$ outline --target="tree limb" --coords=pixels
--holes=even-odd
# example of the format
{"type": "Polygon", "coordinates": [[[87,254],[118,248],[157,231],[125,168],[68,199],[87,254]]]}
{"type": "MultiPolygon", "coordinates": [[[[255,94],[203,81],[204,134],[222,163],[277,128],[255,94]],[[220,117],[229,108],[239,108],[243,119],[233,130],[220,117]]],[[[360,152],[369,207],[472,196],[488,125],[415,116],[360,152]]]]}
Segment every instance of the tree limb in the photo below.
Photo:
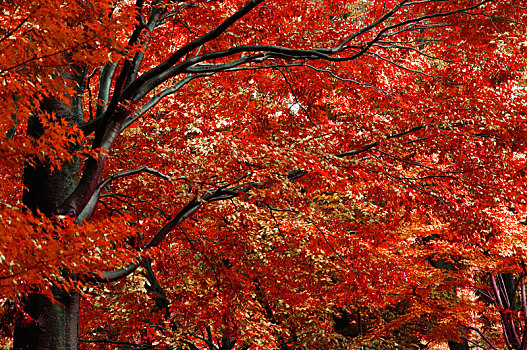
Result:
{"type": "Polygon", "coordinates": [[[167,69],[174,65],[176,63],[189,52],[216,38],[226,31],[229,27],[240,19],[265,0],[249,0],[243,7],[212,30],[180,48],[164,62],[152,69],[146,72],[134,81],[130,85],[123,93],[123,97],[126,99],[132,99],[132,96],[136,94],[137,90],[149,81],[152,82],[146,86],[156,86],[167,79],[163,79],[163,75],[167,69]]]}
{"type": "MultiPolygon", "coordinates": [[[[342,157],[359,154],[369,150],[379,145],[380,143],[381,142],[377,141],[364,146],[362,148],[355,150],[345,152],[335,155],[338,157],[342,157]]],[[[425,128],[426,126],[422,125],[421,126],[417,126],[413,127],[412,128],[402,132],[385,136],[385,139],[390,139],[395,138],[409,134],[420,130],[425,128]]]]}
{"type": "Polygon", "coordinates": [[[110,176],[100,183],[97,186],[87,203],[78,215],[76,216],[75,223],[80,224],[85,220],[90,218],[93,213],[95,209],[96,205],[99,200],[100,194],[103,188],[113,181],[120,178],[129,176],[137,174],[142,172],[146,172],[160,177],[168,181],[169,177],[165,175],[154,169],[149,168],[145,166],[142,166],[135,169],[124,171],[110,176]]]}

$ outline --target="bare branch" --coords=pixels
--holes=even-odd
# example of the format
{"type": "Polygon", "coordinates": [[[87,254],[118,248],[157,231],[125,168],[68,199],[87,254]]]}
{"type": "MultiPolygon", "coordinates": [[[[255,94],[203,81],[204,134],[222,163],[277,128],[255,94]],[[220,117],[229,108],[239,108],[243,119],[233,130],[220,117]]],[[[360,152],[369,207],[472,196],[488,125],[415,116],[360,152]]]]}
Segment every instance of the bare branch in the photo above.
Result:
{"type": "Polygon", "coordinates": [[[478,328],[470,326],[467,327],[467,328],[472,330],[479,334],[486,343],[494,350],[498,350],[490,341],[478,328]]]}
{"type": "Polygon", "coordinates": [[[168,181],[169,177],[153,169],[143,166],[134,169],[115,174],[105,179],[105,180],[98,184],[95,190],[87,203],[80,213],[76,217],[75,223],[80,224],[87,219],[92,215],[100,196],[101,191],[105,187],[111,182],[117,179],[124,177],[129,176],[143,172],[146,172],[160,177],[168,181]]]}
{"type": "MultiPolygon", "coordinates": [[[[144,251],[158,246],[172,230],[179,226],[182,222],[192,216],[202,206],[207,203],[234,198],[242,194],[247,192],[256,187],[263,185],[261,182],[250,182],[230,187],[225,186],[217,189],[208,191],[201,195],[195,197],[181,209],[170,221],[165,224],[141,250],[144,251]]],[[[134,272],[143,262],[143,258],[138,258],[137,262],[128,265],[121,269],[109,272],[96,273],[92,273],[93,277],[90,279],[99,282],[111,282],[125,277],[134,272]]],[[[301,170],[296,170],[288,173],[287,178],[292,181],[301,177],[308,172],[301,170]]]]}
{"type": "MultiPolygon", "coordinates": [[[[359,154],[369,150],[379,145],[381,143],[378,141],[373,143],[368,144],[357,150],[350,151],[338,154],[337,157],[342,157],[359,154]]],[[[398,133],[390,135],[385,136],[386,139],[396,138],[411,133],[418,131],[425,128],[425,126],[417,126],[408,130],[398,133]]]]}
{"type": "MultiPolygon", "coordinates": [[[[107,63],[102,70],[100,79],[99,84],[99,88],[97,105],[96,110],[96,117],[100,117],[106,110],[107,104],[109,100],[110,91],[111,85],[117,66],[115,63],[107,63]]],[[[86,135],[90,133],[96,129],[88,131],[83,129],[86,135]]]]}
{"type": "Polygon", "coordinates": [[[146,344],[138,344],[129,342],[110,340],[112,339],[79,339],[79,342],[90,343],[94,343],[111,344],[115,345],[128,346],[133,348],[137,350],[142,349],[148,349],[155,348],[155,346],[154,345],[146,344]]]}
{"type": "MultiPolygon", "coordinates": [[[[141,42],[143,49],[136,53],[132,62],[131,68],[124,85],[125,88],[130,85],[131,82],[136,79],[140,66],[144,57],[144,53],[148,45],[151,38],[150,34],[160,22],[161,17],[166,11],[166,9],[162,7],[157,7],[153,6],[150,11],[149,18],[145,28],[148,32],[145,37],[143,41],[141,42]]],[[[138,15],[138,22],[141,23],[143,22],[140,12],[138,15]]]]}
{"type": "Polygon", "coordinates": [[[143,172],[149,173],[162,178],[166,180],[170,180],[170,177],[154,169],[149,168],[145,166],[142,166],[135,169],[124,171],[110,176],[100,183],[98,187],[102,188],[108,185],[112,181],[120,178],[129,176],[137,174],[143,172]]]}
{"type": "Polygon", "coordinates": [[[35,11],[38,11],[42,5],[43,4],[39,4],[39,5],[35,7],[27,17],[22,20],[19,24],[10,31],[5,34],[1,39],[0,37],[0,43],[4,41],[14,34],[17,31],[37,12],[35,11]]]}
{"type": "Polygon", "coordinates": [[[105,271],[97,273],[92,273],[93,277],[88,277],[88,281],[101,282],[113,282],[121,279],[131,274],[140,266],[140,262],[135,262],[129,264],[123,268],[117,270],[111,271],[105,271]]]}
{"type": "Polygon", "coordinates": [[[155,95],[147,102],[137,110],[129,117],[127,119],[125,123],[123,124],[122,129],[123,130],[130,126],[134,122],[150,110],[165,97],[174,93],[178,91],[187,84],[194,79],[206,76],[211,75],[211,73],[207,73],[205,74],[200,74],[190,75],[182,79],[172,86],[163,90],[159,93],[155,95]]]}
{"type": "MultiPolygon", "coordinates": [[[[93,146],[102,150],[98,159],[88,159],[84,173],[76,189],[59,209],[59,213],[76,213],[83,210],[91,197],[102,174],[102,170],[109,152],[116,138],[123,131],[123,126],[130,115],[129,111],[120,102],[128,101],[136,104],[153,89],[169,79],[184,72],[198,63],[243,53],[253,53],[257,54],[230,63],[234,65],[239,65],[241,61],[252,62],[259,59],[269,60],[275,58],[302,60],[350,61],[364,54],[370,47],[390,34],[390,31],[437,17],[444,17],[474,9],[489,1],[485,0],[473,6],[447,12],[439,12],[424,16],[406,20],[381,29],[376,36],[361,47],[357,47],[353,54],[340,57],[334,55],[339,52],[343,52],[350,49],[348,45],[351,40],[371,30],[373,25],[381,23],[391,16],[408,0],[402,1],[392,10],[378,20],[349,36],[333,49],[327,48],[321,48],[308,50],[294,49],[271,45],[243,45],[225,50],[198,55],[176,64],[185,55],[209,41],[215,39],[237,21],[261,3],[264,0],[249,0],[243,7],[217,27],[176,51],[169,59],[136,79],[127,88],[122,89],[127,75],[131,67],[130,61],[126,60],[114,87],[114,95],[97,128],[93,146]]],[[[142,28],[139,24],[134,31],[130,42],[136,41],[142,28]]],[[[151,104],[156,104],[154,99],[151,104]]],[[[166,94],[170,93],[169,89],[166,94]]]]}
{"type": "Polygon", "coordinates": [[[521,285],[521,292],[522,310],[524,314],[524,328],[522,336],[522,340],[520,349],[522,350],[526,350],[527,348],[527,300],[525,288],[525,276],[522,276],[520,281],[521,285]]]}
{"type": "Polygon", "coordinates": [[[317,125],[312,119],[307,109],[300,103],[292,85],[289,80],[285,74],[280,68],[279,68],[274,69],[277,70],[282,76],[286,82],[290,89],[291,93],[293,96],[296,102],[299,106],[305,113],[308,119],[313,126],[318,127],[317,125]]]}
{"type": "MultiPolygon", "coordinates": [[[[477,8],[491,0],[486,0],[473,6],[448,12],[438,12],[433,14],[406,20],[384,28],[371,40],[361,47],[357,47],[357,51],[350,56],[336,57],[332,55],[352,48],[346,45],[352,40],[359,36],[368,32],[376,26],[385,21],[401,8],[406,1],[402,2],[391,11],[372,24],[356,32],[345,39],[339,45],[334,48],[322,48],[306,50],[287,48],[287,47],[271,45],[243,45],[222,51],[218,51],[196,56],[174,66],[168,66],[164,72],[160,72],[156,79],[152,79],[141,88],[137,87],[137,91],[134,91],[135,95],[130,97],[133,101],[137,101],[143,97],[157,85],[170,78],[184,72],[192,72],[192,66],[198,63],[213,59],[222,58],[241,53],[265,53],[265,55],[256,57],[259,59],[263,58],[267,59],[278,58],[301,60],[314,60],[321,59],[339,62],[353,60],[361,56],[369,50],[372,46],[383,38],[390,35],[389,31],[412,24],[438,17],[445,17],[477,8]]],[[[210,66],[211,71],[218,72],[219,66],[210,66]]],[[[200,68],[199,72],[208,71],[200,68]]],[[[142,76],[136,80],[141,80],[142,76]]],[[[403,29],[404,32],[409,29],[403,29]]]]}
{"type": "Polygon", "coordinates": [[[153,294],[152,297],[156,305],[159,310],[166,310],[168,313],[169,302],[167,298],[166,294],[161,286],[158,282],[154,272],[152,268],[151,263],[152,262],[151,258],[146,258],[148,259],[144,259],[141,265],[145,270],[145,276],[150,284],[144,285],[147,291],[153,294]]]}
{"type": "MultiPolygon", "coordinates": [[[[249,0],[243,7],[232,15],[211,31],[199,37],[175,52],[171,57],[161,64],[145,73],[133,82],[130,85],[123,93],[123,97],[126,99],[130,99],[136,94],[138,89],[144,85],[146,85],[146,90],[150,91],[155,86],[166,80],[164,76],[166,71],[188,53],[208,42],[218,37],[232,25],[261,3],[264,0],[249,0]],[[150,80],[150,84],[145,84],[150,80]]],[[[144,96],[146,92],[140,95],[144,96]]]]}

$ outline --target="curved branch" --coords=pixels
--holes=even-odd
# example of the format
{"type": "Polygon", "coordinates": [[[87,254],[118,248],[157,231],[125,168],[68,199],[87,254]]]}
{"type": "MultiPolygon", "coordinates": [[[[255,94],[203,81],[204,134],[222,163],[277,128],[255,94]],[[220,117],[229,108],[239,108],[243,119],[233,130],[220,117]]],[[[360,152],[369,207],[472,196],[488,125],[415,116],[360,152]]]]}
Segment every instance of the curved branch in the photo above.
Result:
{"type": "Polygon", "coordinates": [[[82,222],[90,217],[93,213],[100,196],[101,191],[105,187],[111,182],[116,179],[140,173],[145,172],[158,176],[168,181],[169,177],[165,175],[154,169],[149,168],[145,166],[142,166],[135,169],[124,171],[120,173],[116,174],[110,176],[100,183],[98,184],[96,189],[92,195],[88,202],[82,210],[77,216],[75,220],[75,224],[82,224],[82,222]]]}
{"type": "Polygon", "coordinates": [[[148,81],[152,79],[158,80],[160,79],[154,79],[176,63],[189,52],[218,37],[232,25],[265,0],[249,0],[243,7],[228,18],[215,28],[207,33],[199,37],[188,44],[182,47],[173,54],[164,62],[152,69],[146,72],[129,85],[129,86],[123,93],[124,99],[131,99],[137,90],[148,81]]]}
{"type": "Polygon", "coordinates": [[[497,350],[497,349],[493,344],[478,328],[470,326],[467,327],[467,328],[472,330],[476,332],[476,333],[482,337],[482,338],[492,349],[497,350]]]}
{"type": "Polygon", "coordinates": [[[133,273],[141,264],[140,262],[129,263],[126,267],[117,270],[111,271],[106,271],[95,273],[96,277],[89,279],[89,281],[100,282],[113,282],[121,279],[133,273]]]}
{"type": "MultiPolygon", "coordinates": [[[[211,73],[225,71],[236,67],[246,63],[254,62],[259,61],[263,61],[267,59],[266,55],[260,54],[256,55],[250,56],[245,56],[237,60],[225,63],[215,64],[200,64],[200,62],[192,65],[183,71],[190,73],[210,72],[211,73]]],[[[201,57],[205,55],[203,55],[195,57],[201,57]]]]}
{"type": "Polygon", "coordinates": [[[128,127],[135,121],[143,115],[160,102],[163,98],[176,92],[187,84],[191,81],[197,78],[212,75],[212,73],[206,73],[200,74],[190,75],[184,78],[172,86],[163,90],[159,93],[155,95],[129,117],[126,120],[122,127],[122,131],[128,127]]]}
{"type": "MultiPolygon", "coordinates": [[[[186,50],[197,40],[202,44],[213,39],[219,35],[211,35],[216,29],[202,36],[179,50],[163,63],[142,75],[123,93],[123,97],[135,103],[144,97],[157,86],[178,74],[194,72],[219,72],[221,68],[226,69],[259,59],[271,59],[276,58],[300,60],[315,60],[322,59],[336,62],[351,61],[363,55],[376,43],[388,35],[392,30],[434,18],[445,17],[461,13],[477,8],[491,0],[485,0],[472,6],[446,12],[437,12],[432,14],[406,20],[386,27],[380,30],[373,39],[369,40],[362,47],[353,47],[347,46],[352,40],[371,31],[399,11],[409,0],[404,0],[376,21],[350,35],[340,42],[340,44],[333,48],[297,49],[273,45],[243,45],[219,51],[198,55],[176,64],[182,56],[180,52],[190,53],[186,50]],[[217,65],[210,65],[209,69],[194,67],[196,64],[210,60],[227,57],[241,53],[255,53],[257,57],[251,56],[228,63],[217,65]],[[351,56],[336,57],[332,55],[346,51],[352,48],[358,49],[351,56]]],[[[225,21],[222,25],[233,18],[234,16],[225,21]]],[[[192,50],[199,46],[192,46],[192,50]]],[[[249,8],[244,14],[250,11],[249,8]]],[[[236,21],[232,21],[231,25],[236,21]]]]}
{"type": "MultiPolygon", "coordinates": [[[[144,56],[145,51],[148,45],[151,38],[150,32],[151,32],[159,25],[161,17],[166,11],[166,9],[161,7],[152,7],[149,16],[148,21],[145,25],[145,29],[149,32],[142,43],[142,49],[136,53],[132,62],[132,66],[124,84],[125,89],[133,80],[135,80],[144,56]]],[[[138,18],[138,22],[142,22],[142,18],[139,13],[138,18]]]]}
{"type": "MultiPolygon", "coordinates": [[[[369,150],[379,145],[381,141],[377,141],[366,145],[359,149],[345,152],[335,155],[340,158],[347,156],[355,155],[369,150]]],[[[425,126],[421,125],[422,126],[417,126],[405,131],[385,136],[385,139],[397,138],[398,137],[403,136],[407,134],[415,132],[425,128],[425,126]]]]}
{"type": "MultiPolygon", "coordinates": [[[[371,24],[346,37],[335,48],[296,49],[271,45],[244,45],[230,48],[226,50],[197,55],[177,64],[185,55],[219,36],[240,19],[260,4],[264,0],[249,0],[244,6],[212,30],[180,48],[164,62],[140,76],[122,90],[122,78],[120,80],[110,107],[116,106],[121,102],[127,101],[137,103],[156,87],[178,74],[199,72],[204,75],[233,68],[240,65],[261,60],[270,60],[274,58],[284,59],[305,60],[349,61],[361,56],[365,53],[376,43],[385,37],[390,35],[390,31],[415,23],[438,17],[444,17],[474,9],[490,1],[485,0],[472,6],[448,12],[439,12],[407,20],[382,28],[372,39],[357,47],[347,46],[355,39],[371,31],[399,11],[410,0],[403,0],[390,11],[371,24]],[[209,60],[227,57],[239,54],[252,54],[227,63],[218,65],[198,66],[198,64],[209,60]],[[352,53],[341,56],[333,55],[354,49],[352,53]]],[[[75,205],[79,208],[85,208],[84,198],[92,198],[97,188],[107,154],[116,138],[134,117],[129,119],[131,113],[122,107],[115,107],[118,109],[109,108],[111,117],[103,131],[101,141],[94,144],[103,150],[99,160],[90,159],[79,186],[67,201],[68,205],[75,205]]],[[[251,183],[245,185],[208,191],[200,197],[195,197],[184,207],[154,236],[144,249],[148,249],[159,245],[172,229],[191,216],[205,203],[225,199],[233,198],[261,184],[251,183]]],[[[143,113],[154,105],[162,98],[177,90],[175,86],[163,91],[160,95],[153,98],[137,111],[143,113]]],[[[135,270],[137,263],[117,271],[135,270]]],[[[194,76],[180,81],[184,85],[197,76],[194,76]]],[[[337,155],[342,156],[357,154],[352,151],[337,155]]],[[[120,78],[127,75],[123,66],[120,78]]],[[[117,275],[124,275],[116,272],[117,275]]],[[[112,276],[110,271],[108,276],[112,276]]]]}
{"type": "MultiPolygon", "coordinates": [[[[118,87],[108,109],[104,114],[109,116],[107,120],[102,121],[94,142],[94,148],[100,147],[102,151],[98,160],[92,159],[88,160],[85,172],[77,188],[74,192],[59,209],[60,213],[76,213],[83,210],[92,194],[102,174],[102,170],[108,153],[117,137],[123,129],[130,112],[123,107],[113,110],[120,102],[128,101],[136,104],[153,89],[169,79],[179,74],[184,73],[192,66],[207,60],[220,58],[242,53],[254,53],[258,55],[233,61],[230,65],[237,65],[260,59],[269,59],[276,58],[302,60],[350,61],[364,54],[377,42],[386,36],[391,30],[438,17],[444,17],[468,11],[477,8],[491,0],[485,0],[472,6],[447,12],[437,12],[432,14],[406,20],[386,27],[380,30],[375,37],[351,55],[340,57],[333,57],[335,53],[350,49],[347,45],[352,39],[370,31],[374,24],[378,25],[398,11],[408,0],[402,1],[393,9],[372,24],[354,33],[343,40],[334,49],[324,48],[306,50],[270,45],[244,45],[220,51],[195,56],[175,65],[185,54],[220,35],[230,26],[258,5],[264,0],[249,0],[246,5],[214,29],[176,51],[168,60],[139,77],[120,93],[123,80],[130,65],[127,60],[116,85],[118,87]]],[[[230,69],[227,64],[223,69],[230,69]]],[[[216,65],[214,72],[219,69],[216,65]]]]}
{"type": "MultiPolygon", "coordinates": [[[[175,215],[170,221],[165,224],[141,250],[142,253],[147,250],[158,246],[172,230],[180,225],[184,221],[193,215],[204,204],[216,201],[231,199],[249,191],[254,188],[262,185],[262,182],[250,182],[231,187],[221,187],[215,190],[211,190],[206,192],[200,196],[196,196],[175,215]]],[[[145,258],[139,257],[137,262],[129,264],[125,267],[114,271],[94,273],[90,275],[95,276],[90,279],[99,282],[112,282],[125,277],[131,274],[143,263],[145,258]]],[[[291,181],[303,176],[308,172],[301,170],[295,170],[287,173],[287,178],[291,181]]]]}
{"type": "MultiPolygon", "coordinates": [[[[204,204],[210,202],[233,198],[246,192],[260,184],[258,183],[250,183],[243,186],[241,185],[230,188],[222,188],[212,191],[207,191],[201,196],[195,197],[174,216],[174,218],[164,225],[150,241],[143,247],[142,252],[159,245],[169,233],[185,220],[190,217],[204,204]]],[[[112,282],[128,276],[144,263],[145,258],[139,257],[137,261],[129,264],[125,267],[117,270],[90,274],[95,277],[88,278],[90,281],[101,282],[112,282]]]]}

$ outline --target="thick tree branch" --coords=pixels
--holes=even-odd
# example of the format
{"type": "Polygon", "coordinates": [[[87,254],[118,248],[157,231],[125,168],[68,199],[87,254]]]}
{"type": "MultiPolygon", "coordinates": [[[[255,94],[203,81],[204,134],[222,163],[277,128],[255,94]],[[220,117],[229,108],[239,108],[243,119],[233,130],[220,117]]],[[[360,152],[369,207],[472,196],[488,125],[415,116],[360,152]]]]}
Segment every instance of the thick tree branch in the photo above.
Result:
{"type": "MultiPolygon", "coordinates": [[[[83,210],[93,197],[102,174],[106,160],[117,137],[122,132],[125,121],[131,113],[120,102],[127,100],[127,96],[123,88],[127,77],[132,67],[131,61],[126,59],[115,84],[113,96],[106,111],[102,115],[100,120],[94,126],[96,132],[92,147],[100,150],[97,159],[91,157],[87,160],[83,174],[76,189],[57,210],[56,214],[65,214],[76,217],[83,210]]],[[[164,63],[152,70],[153,72],[162,71],[176,62],[187,53],[222,34],[231,25],[264,0],[250,0],[245,6],[213,30],[183,47],[164,63]]],[[[138,23],[128,43],[129,48],[138,40],[141,32],[145,27],[143,23],[138,23]]],[[[129,89],[145,75],[143,75],[130,84],[129,89]]]]}
{"type": "Polygon", "coordinates": [[[182,47],[174,53],[171,57],[161,64],[145,73],[133,82],[130,85],[123,93],[124,99],[131,99],[138,89],[148,81],[152,79],[154,87],[167,79],[163,79],[163,74],[172,66],[188,53],[208,42],[215,39],[228,29],[232,25],[265,0],[249,0],[243,7],[211,31],[199,37],[188,44],[182,47]]]}
{"type": "Polygon", "coordinates": [[[505,313],[505,305],[497,282],[495,277],[491,274],[490,279],[491,285],[494,293],[495,299],[497,303],[502,320],[504,337],[508,345],[512,347],[515,341],[509,320],[509,317],[505,313]]]}
{"type": "MultiPolygon", "coordinates": [[[[106,135],[106,131],[114,116],[121,99],[122,92],[125,86],[126,81],[128,81],[131,73],[133,74],[133,62],[126,58],[125,59],[121,71],[116,80],[113,91],[113,94],[107,107],[97,120],[96,122],[92,123],[96,132],[93,147],[94,148],[100,147],[103,142],[103,139],[106,135]]],[[[127,44],[128,49],[132,48],[138,41],[142,32],[146,27],[142,19],[142,14],[143,0],[136,0],[135,7],[136,5],[136,24],[127,44]]]]}
{"type": "Polygon", "coordinates": [[[137,174],[143,172],[149,173],[160,177],[168,181],[169,177],[153,169],[149,168],[145,166],[142,166],[135,169],[130,170],[121,172],[117,174],[112,175],[97,185],[96,189],[93,193],[90,199],[83,209],[76,217],[75,223],[80,224],[85,220],[90,218],[93,213],[100,196],[102,189],[106,187],[108,184],[117,179],[137,174]]]}
{"type": "Polygon", "coordinates": [[[113,282],[121,279],[133,273],[141,264],[141,262],[133,262],[135,263],[130,263],[123,268],[111,271],[104,271],[96,273],[91,273],[87,280],[93,282],[113,282]]]}
{"type": "Polygon", "coordinates": [[[145,250],[159,245],[168,234],[181,223],[195,213],[203,204],[216,201],[234,198],[241,194],[247,192],[259,184],[251,183],[244,186],[237,186],[230,188],[220,188],[216,190],[206,192],[202,195],[194,198],[174,216],[174,218],[167,223],[151,240],[144,248],[145,250]]]}
{"type": "MultiPolygon", "coordinates": [[[[473,6],[447,12],[440,12],[406,20],[386,27],[380,30],[374,38],[368,41],[353,54],[339,57],[333,55],[350,49],[349,42],[356,38],[369,32],[394,15],[408,0],[404,0],[393,9],[376,21],[349,36],[334,48],[322,48],[306,50],[289,48],[281,46],[269,45],[243,45],[225,50],[198,55],[188,59],[176,65],[179,58],[169,65],[170,59],[137,79],[136,84],[132,84],[134,89],[123,94],[133,102],[137,102],[157,86],[167,80],[179,74],[187,72],[219,72],[221,67],[228,69],[248,62],[252,62],[257,60],[279,58],[291,60],[316,60],[320,59],[337,62],[350,61],[360,57],[379,41],[390,35],[389,31],[434,18],[445,17],[462,13],[479,7],[491,0],[486,0],[473,6]],[[248,56],[225,64],[215,65],[209,65],[208,69],[194,66],[199,63],[214,59],[229,57],[241,53],[248,54],[253,53],[257,56],[248,56]],[[157,74],[151,75],[154,70],[157,74]],[[163,65],[163,69],[159,69],[163,65]]],[[[197,39],[206,37],[209,33],[197,39]]],[[[402,31],[408,31],[404,27],[402,31]]]]}
{"type": "MultiPolygon", "coordinates": [[[[403,6],[408,0],[403,1],[385,15],[378,20],[349,36],[333,49],[325,48],[302,50],[270,45],[244,45],[226,50],[195,56],[175,65],[183,56],[207,42],[216,38],[264,0],[252,0],[247,2],[245,6],[223,22],[219,26],[176,51],[168,60],[139,77],[120,93],[131,65],[130,61],[126,60],[120,75],[117,80],[113,98],[108,109],[104,114],[94,141],[94,148],[102,148],[98,161],[92,159],[88,160],[85,171],[77,189],[59,210],[68,213],[78,213],[87,203],[86,197],[90,199],[101,176],[107,154],[111,148],[115,139],[123,129],[124,124],[130,113],[122,107],[117,111],[118,102],[129,101],[136,104],[153,89],[160,84],[177,75],[183,73],[188,69],[198,63],[213,59],[221,58],[241,53],[255,53],[256,55],[231,62],[232,65],[237,65],[263,58],[267,59],[278,58],[304,60],[324,59],[330,61],[347,61],[355,59],[365,53],[374,44],[380,40],[392,30],[437,17],[444,17],[459,13],[465,12],[478,7],[491,0],[486,0],[473,6],[447,12],[440,12],[420,17],[409,19],[381,29],[377,35],[351,56],[347,55],[342,57],[332,56],[338,52],[348,50],[348,44],[355,38],[370,31],[374,27],[385,21],[403,6]]],[[[138,25],[130,41],[136,40],[141,29],[138,25]]],[[[232,66],[226,65],[225,70],[232,66]]]]}
{"type": "MultiPolygon", "coordinates": [[[[166,11],[166,8],[153,6],[150,11],[149,18],[145,28],[148,32],[145,36],[144,40],[141,42],[142,46],[142,50],[138,51],[135,55],[132,61],[131,68],[124,85],[125,88],[130,85],[131,82],[136,79],[140,66],[144,57],[145,51],[150,41],[152,35],[150,33],[160,24],[160,19],[166,11]]],[[[142,22],[141,14],[139,14],[138,22],[142,22]]]]}
{"type": "Polygon", "coordinates": [[[521,346],[520,349],[522,350],[526,350],[527,348],[527,329],[525,329],[525,324],[527,324],[527,300],[525,288],[525,276],[522,276],[520,281],[521,285],[521,298],[522,308],[524,320],[524,328],[522,336],[521,346]]]}
{"type": "MultiPolygon", "coordinates": [[[[115,63],[107,63],[102,70],[100,79],[99,84],[99,88],[97,104],[96,111],[96,117],[100,117],[106,110],[109,99],[111,85],[117,66],[115,63]]],[[[92,131],[83,130],[87,136],[96,129],[94,127],[92,131]]]]}
{"type": "MultiPolygon", "coordinates": [[[[141,250],[144,251],[155,247],[162,243],[166,236],[183,222],[197,212],[201,206],[207,203],[234,198],[249,191],[254,188],[264,184],[260,182],[250,182],[231,187],[224,186],[217,189],[208,191],[201,195],[195,197],[181,209],[170,221],[165,224],[141,250]]],[[[91,280],[99,282],[110,282],[118,280],[127,276],[134,272],[143,262],[144,258],[138,258],[137,262],[129,264],[125,267],[114,271],[94,273],[90,274],[97,277],[91,277],[91,280]]],[[[308,171],[300,170],[294,170],[287,173],[287,178],[292,181],[305,175],[308,171]]]]}
{"type": "MultiPolygon", "coordinates": [[[[439,12],[403,21],[383,28],[370,40],[360,47],[348,46],[353,40],[371,31],[399,11],[409,0],[404,0],[376,21],[348,36],[335,47],[304,50],[271,45],[244,45],[220,51],[197,55],[177,64],[185,55],[219,36],[240,19],[261,3],[264,0],[250,0],[239,10],[214,29],[180,48],[164,62],[140,76],[125,87],[126,78],[133,67],[130,61],[125,61],[121,73],[117,79],[114,95],[96,136],[94,147],[100,147],[102,151],[98,160],[92,159],[88,160],[83,176],[78,187],[61,210],[73,210],[73,213],[85,207],[87,202],[84,198],[98,198],[94,194],[98,189],[97,187],[107,155],[120,132],[134,120],[156,104],[164,97],[172,93],[196,77],[230,69],[252,62],[259,62],[276,58],[300,60],[308,60],[347,61],[352,60],[364,54],[375,44],[390,34],[392,30],[400,28],[407,30],[405,26],[438,17],[444,17],[474,9],[491,0],[485,0],[473,6],[447,12],[439,12]],[[130,118],[130,112],[118,107],[119,103],[125,101],[137,103],[153,89],[174,76],[185,72],[202,73],[197,75],[184,78],[178,84],[164,90],[145,104],[130,118]],[[201,63],[238,54],[248,55],[224,64],[200,65],[201,63]],[[347,51],[351,48],[356,49],[351,55],[335,56],[335,54],[347,51]]],[[[232,198],[260,184],[253,183],[244,188],[235,187],[218,189],[214,191],[209,191],[191,201],[153,237],[144,249],[148,249],[159,245],[168,234],[183,221],[194,214],[204,203],[232,198]]],[[[377,146],[379,141],[365,146],[361,149],[342,153],[336,156],[340,157],[357,154],[377,146]]],[[[138,264],[131,264],[112,277],[125,275],[136,269],[138,264]]],[[[387,136],[387,139],[404,135],[424,128],[424,126],[418,126],[404,132],[387,136]]],[[[130,41],[136,42],[144,25],[137,25],[130,41]]]]}
{"type": "Polygon", "coordinates": [[[174,93],[175,93],[194,79],[202,77],[212,75],[209,73],[207,74],[198,74],[190,75],[182,79],[172,86],[163,90],[155,95],[129,117],[127,119],[122,128],[123,130],[130,126],[131,124],[150,110],[165,97],[174,93]]]}
{"type": "MultiPolygon", "coordinates": [[[[256,55],[249,55],[243,56],[239,59],[230,62],[224,63],[205,63],[199,62],[194,64],[183,70],[184,72],[191,73],[197,73],[204,72],[213,73],[232,70],[234,68],[242,65],[247,63],[263,61],[267,60],[270,56],[262,54],[258,54],[256,55]]],[[[177,66],[173,69],[178,72],[181,66],[177,66]]],[[[198,57],[203,57],[201,56],[195,56],[198,57]]]]}
{"type": "Polygon", "coordinates": [[[152,261],[150,257],[146,259],[144,259],[141,265],[145,270],[145,276],[148,282],[145,287],[148,292],[152,294],[152,298],[155,302],[156,306],[159,310],[164,310],[168,312],[169,302],[165,292],[157,280],[157,279],[151,265],[152,261]]]}
{"type": "MultiPolygon", "coordinates": [[[[204,204],[210,202],[233,198],[254,188],[257,184],[255,183],[248,183],[250,184],[241,185],[229,188],[220,188],[216,190],[206,192],[202,195],[194,198],[177,213],[169,222],[165,224],[143,248],[141,252],[157,246],[162,242],[167,235],[181,223],[191,216],[204,204]]],[[[92,273],[93,277],[90,279],[98,282],[111,282],[126,277],[135,271],[143,262],[144,258],[139,258],[137,262],[129,264],[125,267],[117,270],[108,272],[92,273]]]]}

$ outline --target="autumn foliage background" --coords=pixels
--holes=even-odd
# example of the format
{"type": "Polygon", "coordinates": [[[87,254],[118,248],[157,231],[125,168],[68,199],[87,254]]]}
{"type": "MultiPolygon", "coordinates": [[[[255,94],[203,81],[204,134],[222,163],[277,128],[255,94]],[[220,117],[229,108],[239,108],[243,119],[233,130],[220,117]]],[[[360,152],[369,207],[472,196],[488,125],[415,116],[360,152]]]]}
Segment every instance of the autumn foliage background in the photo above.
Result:
{"type": "Polygon", "coordinates": [[[525,349],[527,320],[524,284],[527,228],[525,183],[527,119],[525,82],[527,5],[522,1],[487,0],[419,1],[159,1],[20,1],[2,1],[0,15],[0,172],[0,273],[1,331],[5,344],[10,344],[15,325],[34,322],[25,311],[24,296],[36,292],[53,300],[55,289],[81,293],[80,348],[172,348],[273,349],[416,349],[445,343],[499,349],[525,349]],[[39,197],[27,205],[33,187],[62,188],[50,179],[55,174],[74,174],[72,181],[84,184],[82,163],[102,171],[88,180],[95,186],[52,207],[39,197]],[[28,185],[28,167],[44,167],[50,176],[28,185]],[[98,203],[90,213],[84,211],[90,199],[98,203]],[[122,268],[129,270],[115,278],[107,277],[122,268]],[[241,10],[249,9],[238,18],[230,21],[241,10]]]}

